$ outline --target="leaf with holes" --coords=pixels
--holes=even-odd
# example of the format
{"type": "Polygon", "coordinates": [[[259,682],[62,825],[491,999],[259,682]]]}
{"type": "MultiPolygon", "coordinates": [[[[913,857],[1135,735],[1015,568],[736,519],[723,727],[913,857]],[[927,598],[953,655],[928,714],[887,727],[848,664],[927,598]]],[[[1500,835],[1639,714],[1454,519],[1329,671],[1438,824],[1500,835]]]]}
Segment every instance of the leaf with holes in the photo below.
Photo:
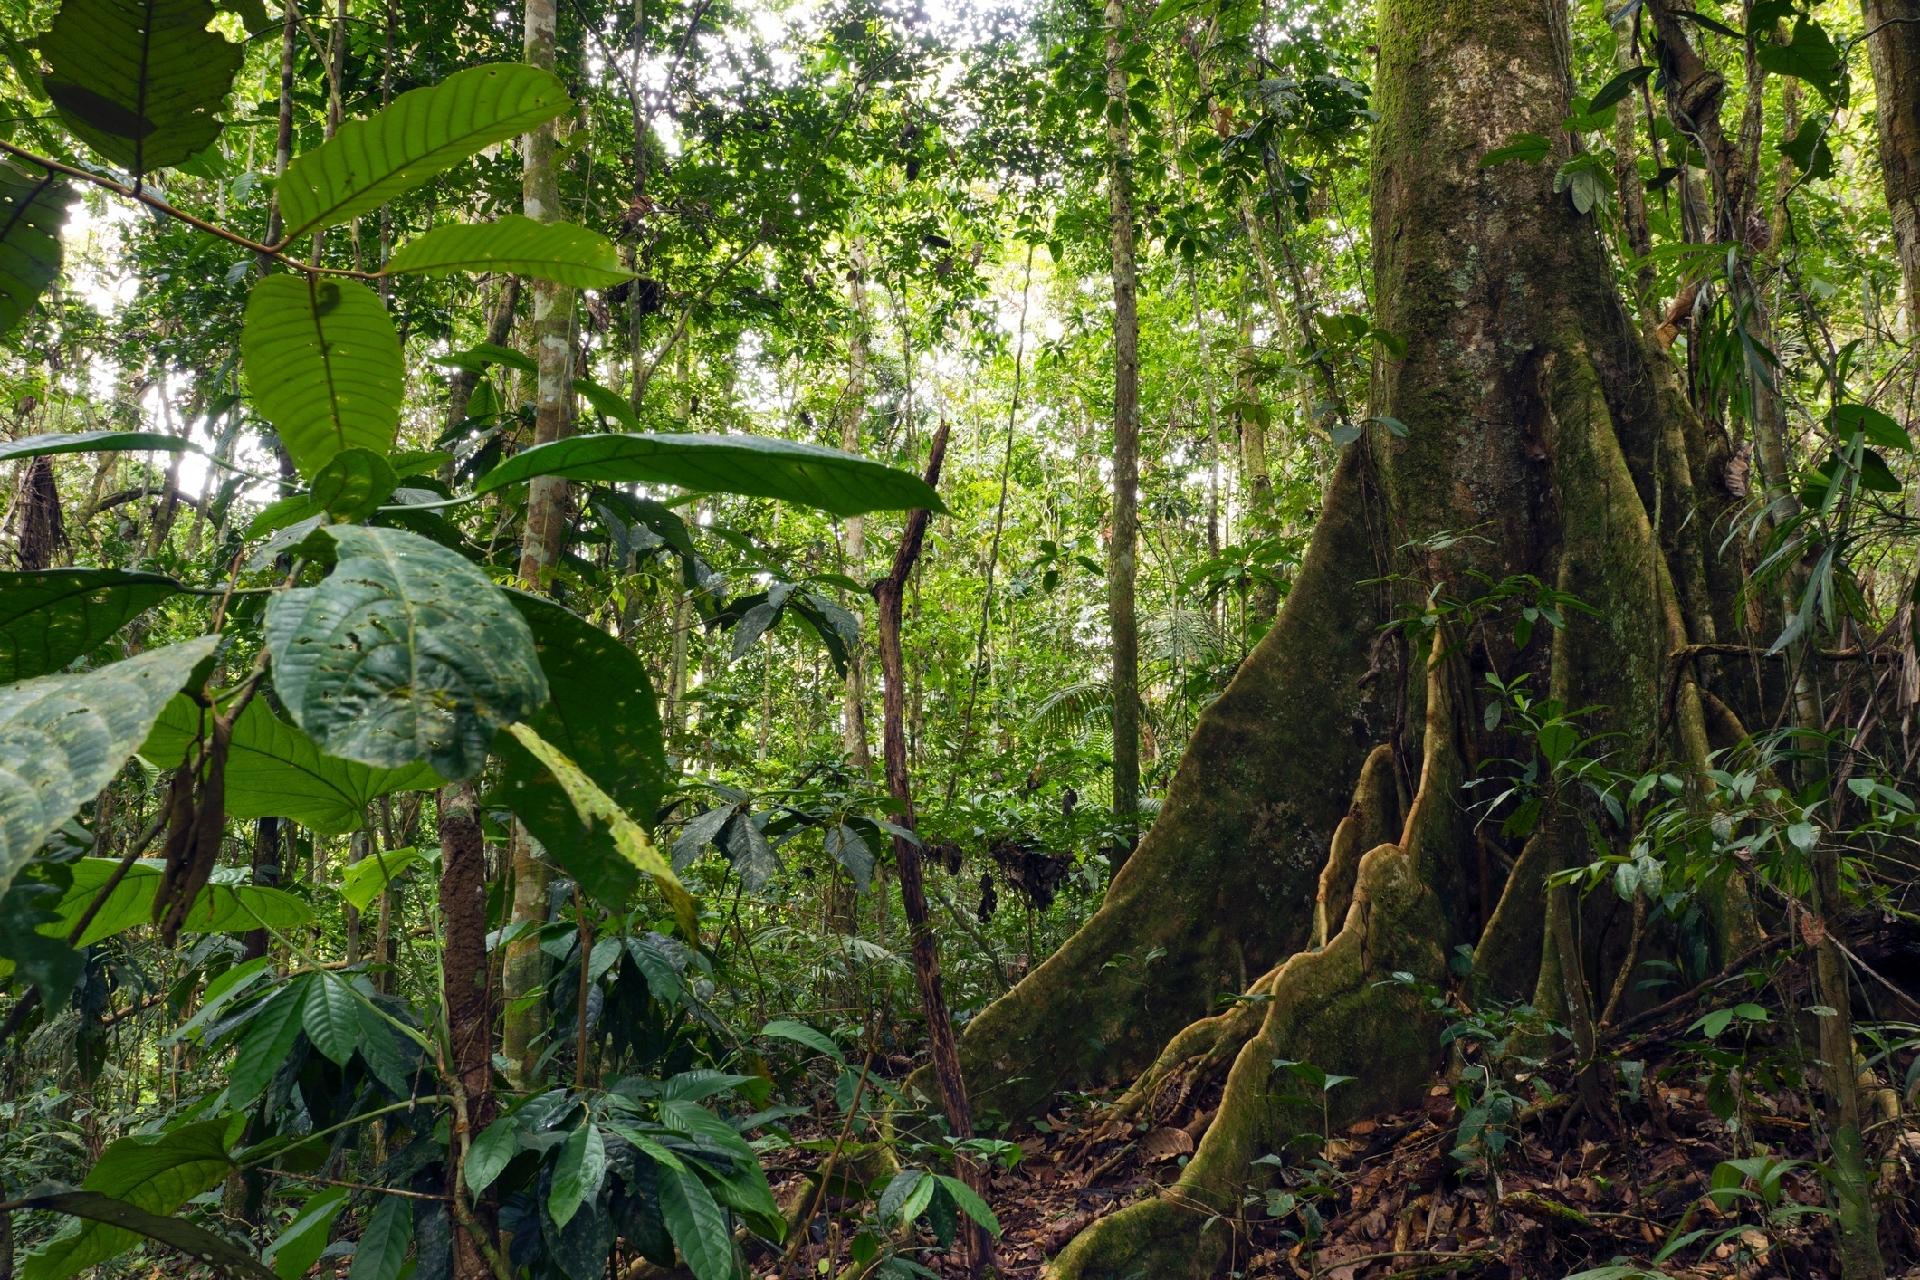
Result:
{"type": "Polygon", "coordinates": [[[61,670],[77,658],[89,654],[140,613],[179,593],[183,587],[171,577],[125,570],[81,568],[18,573],[0,573],[0,684],[61,670]]]}
{"type": "Polygon", "coordinates": [[[404,357],[391,317],[377,295],[356,281],[279,273],[257,282],[248,299],[241,338],[241,356],[252,401],[274,428],[300,474],[313,479],[338,453],[358,447],[385,456],[394,441],[404,389],[404,357]]]}
{"type": "MultiPolygon", "coordinates": [[[[660,721],[645,664],[629,647],[564,608],[540,598],[516,592],[511,599],[528,624],[550,692],[550,699],[525,722],[571,761],[623,812],[649,822],[663,790],[666,768],[660,721]]],[[[589,896],[617,911],[627,905],[641,884],[641,870],[619,853],[610,825],[584,821],[563,786],[516,737],[502,733],[494,748],[505,766],[498,792],[522,823],[589,896]]]]}
{"type": "Polygon", "coordinates": [[[21,321],[42,292],[58,275],[62,260],[61,231],[73,193],[70,185],[56,174],[25,162],[0,161],[0,336],[6,335],[21,321]]]}
{"type": "MultiPolygon", "coordinates": [[[[364,827],[369,805],[380,797],[398,792],[435,790],[443,781],[429,764],[415,764],[397,768],[377,768],[323,754],[309,737],[274,714],[262,698],[254,698],[236,721],[229,747],[224,776],[227,817],[238,820],[272,817],[288,818],[322,835],[343,835],[364,827]]],[[[184,696],[169,703],[138,752],[143,758],[160,767],[177,767],[211,726],[211,713],[184,696]]]]}
{"type": "Polygon", "coordinates": [[[634,820],[568,757],[542,738],[529,724],[516,723],[508,730],[551,776],[570,801],[580,821],[590,827],[603,823],[608,829],[614,850],[636,870],[652,879],[670,905],[683,932],[689,938],[698,938],[696,904],[664,857],[634,820]]]}
{"type": "Polygon", "coordinates": [[[918,476],[844,452],[770,437],[684,433],[680,434],[617,434],[576,437],[526,449],[492,470],[475,488],[483,493],[547,474],[579,480],[672,484],[695,492],[728,493],[773,498],[847,517],[880,510],[945,509],[935,492],[918,476]]]}
{"type": "Polygon", "coordinates": [[[388,273],[436,276],[457,273],[512,273],[578,288],[604,289],[633,278],[634,273],[621,265],[616,247],[605,236],[582,226],[561,222],[545,223],[517,213],[483,224],[451,223],[440,225],[397,249],[385,266],[388,273]]]}
{"type": "Polygon", "coordinates": [[[496,730],[533,713],[549,694],[528,626],[505,593],[461,555],[410,532],[340,525],[326,532],[340,551],[336,568],[320,585],[281,592],[267,606],[265,634],[273,658],[274,686],[296,723],[326,753],[378,768],[397,768],[425,760],[447,779],[470,777],[481,768],[496,730]]]}
{"type": "Polygon", "coordinates": [[[49,72],[43,83],[66,125],[104,159],[137,175],[185,162],[212,144],[223,128],[219,115],[243,58],[244,48],[207,29],[215,11],[209,0],[64,0],[50,31],[39,42],[49,72]]]}
{"type": "Polygon", "coordinates": [[[53,832],[102,791],[139,746],[164,706],[187,682],[196,667],[213,653],[216,638],[205,637],[156,649],[96,670],[72,675],[50,675],[0,688],[0,895],[53,832]]]}
{"type": "MultiPolygon", "coordinates": [[[[235,1167],[228,1154],[229,1118],[197,1122],[156,1134],[125,1137],[108,1145],[84,1180],[82,1189],[121,1201],[149,1214],[169,1215],[190,1199],[220,1184],[235,1167]]],[[[122,1254],[139,1242],[140,1233],[126,1226],[91,1220],[76,1229],[67,1229],[22,1259],[21,1280],[61,1280],[122,1254]]]]}
{"type": "Polygon", "coordinates": [[[494,63],[459,71],[437,84],[405,93],[370,118],[344,123],[332,139],[295,159],[277,187],[288,241],[379,207],[394,197],[425,182],[489,146],[524,133],[565,112],[571,104],[559,79],[548,72],[520,63],[494,63]]]}

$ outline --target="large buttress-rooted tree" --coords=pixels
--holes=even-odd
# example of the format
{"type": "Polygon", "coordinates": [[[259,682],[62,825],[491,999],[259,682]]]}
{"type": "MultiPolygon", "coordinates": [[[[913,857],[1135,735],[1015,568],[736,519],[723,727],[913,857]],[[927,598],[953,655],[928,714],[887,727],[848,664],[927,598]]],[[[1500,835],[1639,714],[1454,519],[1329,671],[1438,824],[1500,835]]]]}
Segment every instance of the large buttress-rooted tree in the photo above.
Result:
{"type": "MultiPolygon", "coordinates": [[[[1589,997],[1553,960],[1545,874],[1578,853],[1579,823],[1550,819],[1521,844],[1479,828],[1462,783],[1525,745],[1482,719],[1487,672],[1595,711],[1585,728],[1622,735],[1630,750],[1697,764],[1708,749],[1697,686],[1684,681],[1666,713],[1668,654],[1732,631],[1733,573],[1710,555],[1726,442],[1688,410],[1670,367],[1623,306],[1595,227],[1552,188],[1570,103],[1565,6],[1469,0],[1382,0],[1372,183],[1376,323],[1405,342],[1404,357],[1377,357],[1371,412],[1406,425],[1404,437],[1376,426],[1340,458],[1310,550],[1278,621],[1198,727],[1159,816],[1096,914],[1064,948],[967,1027],[963,1063],[980,1104],[1025,1116],[1061,1088],[1133,1081],[1118,1105],[1123,1118],[1160,1124],[1213,1114],[1177,1185],[1092,1226],[1052,1264],[1058,1277],[1210,1276],[1226,1252],[1255,1159],[1320,1123],[1283,1099],[1273,1060],[1302,1060],[1357,1079],[1330,1098],[1334,1124],[1418,1097],[1437,1062],[1438,1031],[1394,971],[1441,982],[1452,947],[1474,945],[1483,986],[1576,1013],[1589,997]],[[1583,600],[1597,612],[1518,642],[1506,625],[1395,626],[1434,597],[1464,602],[1526,575],[1583,600]],[[1482,158],[1522,130],[1560,139],[1548,163],[1482,166],[1482,158]],[[1230,991],[1258,996],[1214,1013],[1230,991]]],[[[1751,926],[1740,900],[1717,913],[1720,946],[1740,948],[1751,926]]]]}

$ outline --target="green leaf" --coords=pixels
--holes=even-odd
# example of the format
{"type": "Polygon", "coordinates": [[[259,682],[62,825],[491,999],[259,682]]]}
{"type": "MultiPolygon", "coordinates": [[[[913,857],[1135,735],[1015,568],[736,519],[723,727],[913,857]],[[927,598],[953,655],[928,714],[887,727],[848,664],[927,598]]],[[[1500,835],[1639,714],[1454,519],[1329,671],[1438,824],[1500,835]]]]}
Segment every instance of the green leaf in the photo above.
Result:
{"type": "Polygon", "coordinates": [[[347,1280],[396,1280],[400,1276],[413,1238],[414,1220],[412,1204],[407,1198],[388,1196],[379,1200],[355,1249],[347,1280]]]}
{"type": "Polygon", "coordinates": [[[313,479],[336,454],[358,447],[385,456],[394,441],[404,389],[404,358],[392,319],[377,294],[356,281],[278,273],[256,282],[248,299],[241,338],[242,361],[252,401],[274,428],[300,474],[313,479]]]}
{"type": "Polygon", "coordinates": [[[234,1060],[227,1080],[227,1101],[230,1109],[241,1110],[250,1106],[262,1093],[285,1062],[304,1027],[308,991],[313,979],[295,979],[269,998],[253,1016],[236,1046],[234,1060]]]}
{"type": "Polygon", "coordinates": [[[628,431],[638,431],[639,419],[628,399],[589,379],[576,377],[572,381],[573,388],[601,417],[613,419],[628,431]]]}
{"type": "Polygon", "coordinates": [[[349,864],[343,874],[341,890],[343,897],[358,911],[365,912],[387,887],[407,871],[427,861],[420,849],[409,847],[383,851],[377,849],[357,862],[349,864]]]}
{"type": "Polygon", "coordinates": [[[295,1218],[264,1252],[263,1258],[273,1269],[278,1280],[301,1280],[320,1258],[329,1242],[332,1225],[348,1204],[348,1191],[343,1188],[326,1188],[310,1197],[295,1218]]]}
{"type": "Polygon", "coordinates": [[[497,344],[482,342],[464,350],[435,358],[434,362],[443,366],[458,368],[478,374],[494,364],[522,372],[531,373],[537,372],[537,362],[526,354],[497,344]]]}
{"type": "Polygon", "coordinates": [[[1828,101],[1836,104],[1844,101],[1845,60],[1821,25],[1803,16],[1794,24],[1791,43],[1784,45],[1765,42],[1758,44],[1755,53],[1758,64],[1767,71],[1802,79],[1813,85],[1828,101]]]}
{"type": "Polygon", "coordinates": [[[16,1202],[21,1207],[58,1212],[156,1241],[229,1274],[260,1280],[279,1280],[246,1250],[230,1240],[180,1218],[157,1214],[130,1203],[94,1191],[65,1190],[34,1193],[16,1202]]]}
{"type": "Polygon", "coordinates": [[[1856,433],[1863,435],[1868,444],[1912,453],[1914,446],[1911,437],[1898,421],[1883,412],[1859,404],[1841,404],[1829,411],[1828,429],[1843,442],[1856,433]]]}
{"type": "Polygon", "coordinates": [[[526,449],[495,468],[476,485],[476,492],[488,492],[545,474],[580,480],[669,484],[698,492],[733,493],[777,499],[847,517],[882,510],[946,510],[933,490],[915,475],[839,451],[770,437],[690,434],[616,434],[575,437],[526,449]]]}
{"type": "Polygon", "coordinates": [[[204,637],[167,646],[86,673],[46,676],[0,688],[0,894],[4,894],[19,869],[37,853],[50,835],[105,788],[145,737],[164,706],[215,648],[216,637],[204,637]]]}
{"type": "Polygon", "coordinates": [[[657,1167],[657,1181],[661,1210],[669,1233],[696,1280],[732,1280],[735,1274],[733,1246],[726,1216],[699,1178],[684,1168],[677,1169],[663,1164],[657,1167]]]}
{"type": "Polygon", "coordinates": [[[1510,162],[1538,163],[1546,159],[1551,151],[1551,143],[1544,135],[1530,132],[1520,132],[1510,136],[1506,144],[1490,151],[1481,157],[1478,167],[1487,168],[1510,162]]]}
{"type": "Polygon", "coordinates": [[[548,72],[519,63],[493,63],[455,73],[438,84],[404,94],[369,119],[345,122],[331,140],[293,161],[277,188],[289,241],[374,209],[495,143],[512,138],[564,113],[571,104],[559,79],[548,72]]]}
{"type": "Polygon", "coordinates": [[[769,883],[779,870],[779,861],[763,831],[750,814],[741,811],[726,827],[724,851],[730,863],[748,891],[757,893],[769,883]]]}
{"type": "MultiPolygon", "coordinates": [[[[125,1137],[108,1145],[83,1182],[83,1189],[116,1199],[150,1215],[171,1214],[188,1200],[221,1183],[232,1169],[226,1136],[231,1122],[225,1118],[192,1123],[156,1134],[125,1137]]],[[[141,1234],[125,1226],[90,1220],[76,1230],[66,1230],[24,1258],[20,1280],[60,1280],[115,1257],[137,1244],[141,1234]]]]}
{"type": "Polygon", "coordinates": [[[449,780],[471,776],[481,768],[496,729],[531,714],[548,696],[530,630],[505,593],[462,556],[417,535],[394,529],[339,526],[326,531],[340,550],[335,570],[318,586],[285,591],[271,600],[266,613],[266,642],[273,655],[274,687],[296,722],[324,752],[375,767],[395,768],[424,759],[449,780]]]}
{"type": "Polygon", "coordinates": [[[545,223],[517,213],[486,224],[445,223],[400,247],[385,265],[388,274],[512,273],[578,288],[605,289],[633,278],[634,273],[621,265],[616,247],[605,236],[581,226],[561,222],[545,223]]]}
{"type": "Polygon", "coordinates": [[[597,1197],[607,1169],[607,1160],[603,1136],[594,1124],[587,1121],[569,1135],[556,1158],[547,1207],[549,1215],[556,1226],[564,1228],[587,1200],[597,1197]]]}
{"type": "Polygon", "coordinates": [[[843,822],[829,829],[825,838],[826,853],[848,871],[860,891],[865,892],[870,884],[875,862],[873,854],[857,831],[843,822]]]}
{"type": "Polygon", "coordinates": [[[359,998],[343,980],[329,972],[318,972],[306,985],[302,1025],[315,1049],[338,1066],[345,1066],[350,1060],[357,1046],[360,1022],[357,1010],[359,998]]]}
{"type": "Polygon", "coordinates": [[[50,32],[39,41],[49,71],[43,85],[69,128],[103,158],[137,175],[186,161],[213,143],[223,127],[218,115],[243,59],[245,49],[206,29],[215,12],[210,0],[64,0],[50,32]]]}
{"type": "Polygon", "coordinates": [[[1649,78],[1654,70],[1651,66],[1636,66],[1618,73],[1596,92],[1587,107],[1588,113],[1597,113],[1624,100],[1635,87],[1649,78]]]}
{"type": "Polygon", "coordinates": [[[24,162],[0,161],[0,337],[14,330],[46,287],[59,275],[62,259],[61,231],[73,193],[69,184],[57,175],[24,162]]]}
{"type": "Polygon", "coordinates": [[[924,1170],[909,1168],[898,1171],[883,1190],[878,1202],[878,1214],[883,1224],[909,1225],[923,1211],[935,1188],[931,1178],[924,1170]]]}
{"type": "Polygon", "coordinates": [[[63,669],[75,659],[92,652],[134,617],[183,590],[171,577],[123,570],[79,568],[18,573],[0,573],[0,684],[28,678],[63,669]]]}
{"type": "Polygon", "coordinates": [[[968,1217],[996,1237],[1000,1234],[1000,1224],[985,1201],[972,1189],[959,1179],[946,1175],[936,1175],[940,1185],[968,1217]]]}
{"type": "Polygon", "coordinates": [[[398,476],[383,456],[370,450],[356,447],[346,449],[334,455],[314,476],[311,492],[312,501],[336,520],[350,522],[364,520],[385,502],[399,484],[398,476]]]}
{"type": "MultiPolygon", "coordinates": [[[[510,597],[529,627],[551,696],[525,723],[581,770],[622,812],[648,820],[658,804],[667,771],[659,715],[644,662],[623,643],[560,606],[517,591],[510,597]]],[[[625,909],[638,890],[642,871],[618,852],[610,825],[584,822],[564,787],[517,738],[503,732],[494,745],[505,767],[498,792],[522,823],[590,897],[615,910],[625,909]]]]}
{"type": "Polygon", "coordinates": [[[814,1050],[838,1063],[845,1063],[844,1055],[834,1042],[816,1029],[803,1023],[786,1019],[776,1019],[765,1024],[757,1034],[761,1037],[771,1037],[792,1041],[814,1050]]]}
{"type": "Polygon", "coordinates": [[[606,826],[616,852],[641,873],[651,878],[669,903],[684,934],[689,938],[698,938],[697,907],[667,861],[631,817],[570,760],[525,722],[509,726],[509,732],[548,772],[571,803],[580,821],[591,829],[598,822],[606,826]]]}
{"type": "MultiPolygon", "coordinates": [[[[283,891],[262,886],[211,882],[196,897],[181,931],[191,933],[242,932],[258,928],[292,929],[310,922],[313,914],[300,899],[283,891]]],[[[77,945],[87,946],[152,921],[154,901],[164,873],[164,861],[143,858],[132,863],[89,922],[77,945]]],[[[39,930],[49,937],[66,937],[115,873],[120,859],[87,857],[71,863],[71,885],[56,906],[56,920],[39,930]]]]}
{"type": "Polygon", "coordinates": [[[200,449],[184,439],[156,432],[102,430],[82,433],[51,433],[28,436],[0,443],[0,461],[39,456],[87,452],[118,452],[156,450],[183,453],[202,453],[200,449]]]}
{"type": "Polygon", "coordinates": [[[1834,171],[1834,157],[1825,136],[1827,121],[1818,117],[1805,120],[1791,139],[1783,140],[1778,147],[1808,179],[1816,181],[1831,177],[1834,171]]]}
{"type": "MultiPolygon", "coordinates": [[[[321,835],[344,835],[364,826],[369,805],[382,796],[404,791],[436,789],[443,780],[428,764],[415,764],[395,769],[375,768],[323,754],[309,737],[274,714],[260,697],[251,701],[234,725],[224,776],[227,817],[243,821],[263,817],[289,818],[321,835]]],[[[211,731],[211,713],[184,695],[169,702],[138,754],[159,767],[179,767],[202,734],[211,731]]]]}
{"type": "Polygon", "coordinates": [[[503,1116],[493,1121],[469,1146],[463,1168],[464,1179],[469,1190],[476,1195],[485,1191],[498,1177],[518,1152],[518,1137],[513,1118],[503,1116]]]}

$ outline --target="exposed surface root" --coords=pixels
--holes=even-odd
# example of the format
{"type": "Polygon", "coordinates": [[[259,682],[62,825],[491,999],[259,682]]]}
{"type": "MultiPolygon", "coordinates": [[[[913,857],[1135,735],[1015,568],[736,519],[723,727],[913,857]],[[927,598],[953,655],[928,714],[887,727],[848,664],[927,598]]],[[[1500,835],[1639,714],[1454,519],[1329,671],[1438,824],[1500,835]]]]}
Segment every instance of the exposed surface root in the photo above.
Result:
{"type": "Polygon", "coordinates": [[[1462,769],[1446,660],[1438,656],[1429,666],[1426,733],[1421,783],[1397,844],[1379,844],[1361,858],[1343,927],[1323,950],[1297,952],[1275,969],[1265,986],[1260,1029],[1240,1047],[1227,1077],[1217,1111],[1175,1184],[1091,1226],[1073,1240],[1046,1271],[1055,1280],[1139,1280],[1212,1275],[1242,1231],[1243,1200],[1265,1171],[1253,1161],[1282,1151],[1300,1135],[1319,1131],[1325,1117],[1337,1122],[1406,1104],[1425,1088],[1435,1064],[1437,1029],[1396,973],[1434,980],[1443,972],[1447,919],[1432,884],[1445,876],[1438,868],[1468,846],[1465,816],[1456,804],[1462,769]],[[1299,1090],[1285,1064],[1307,1058],[1320,1069],[1352,1080],[1322,1097],[1317,1089],[1299,1090]]]}

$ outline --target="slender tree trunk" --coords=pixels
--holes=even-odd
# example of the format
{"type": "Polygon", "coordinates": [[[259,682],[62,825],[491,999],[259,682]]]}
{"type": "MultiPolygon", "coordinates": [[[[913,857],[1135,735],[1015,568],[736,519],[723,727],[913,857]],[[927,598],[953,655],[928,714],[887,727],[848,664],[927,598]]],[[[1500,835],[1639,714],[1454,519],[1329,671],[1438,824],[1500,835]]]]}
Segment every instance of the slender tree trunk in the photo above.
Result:
{"type": "Polygon", "coordinates": [[[1124,833],[1112,857],[1116,870],[1132,851],[1140,788],[1140,748],[1138,648],[1135,590],[1137,573],[1139,416],[1137,286],[1128,72],[1122,61],[1132,36],[1125,0],[1108,0],[1105,7],[1107,100],[1106,105],[1114,354],[1112,524],[1109,552],[1109,622],[1111,633],[1113,760],[1113,812],[1124,833]]]}
{"type": "MultiPolygon", "coordinates": [[[[447,785],[436,794],[442,863],[438,888],[449,1061],[444,1069],[459,1098],[449,1150],[449,1184],[465,1199],[460,1165],[473,1139],[492,1121],[496,1110],[492,1084],[493,1006],[486,943],[487,932],[485,851],[471,782],[447,785]]],[[[491,1280],[490,1270],[475,1229],[491,1233],[494,1215],[490,1201],[473,1206],[471,1220],[456,1214],[452,1280],[491,1280]]]]}
{"type": "MultiPolygon", "coordinates": [[[[537,365],[533,445],[545,444],[569,435],[572,423],[572,290],[547,281],[533,282],[533,335],[537,365]]],[[[543,1021],[539,1002],[525,998],[541,989],[546,969],[536,930],[528,930],[508,945],[503,982],[503,999],[506,1010],[502,1049],[521,1086],[531,1079],[535,1055],[533,1045],[543,1021]]],[[[559,477],[540,477],[531,481],[518,572],[528,589],[541,589],[561,551],[567,523],[567,482],[559,477]]],[[[528,217],[551,223],[559,217],[558,181],[554,166],[557,126],[551,121],[523,137],[523,210],[528,217]]],[[[525,829],[515,822],[511,847],[513,877],[512,924],[539,924],[548,916],[548,864],[525,829]]],[[[556,0],[526,0],[524,54],[527,63],[551,71],[556,67],[556,0]]]]}
{"type": "MultiPolygon", "coordinates": [[[[952,1137],[959,1141],[973,1136],[970,1105],[961,1070],[951,1018],[944,997],[937,946],[925,890],[920,847],[914,840],[895,834],[893,844],[910,936],[912,963],[928,1030],[933,1075],[952,1137]]],[[[883,727],[885,772],[889,791],[897,806],[896,822],[908,832],[916,826],[909,773],[905,712],[905,676],[901,638],[903,595],[922,545],[929,512],[918,510],[911,512],[889,575],[874,585],[884,686],[883,727]]],[[[976,1275],[992,1266],[992,1244],[985,1232],[969,1219],[962,1224],[970,1273],[976,1275]]],[[[929,485],[937,485],[946,447],[949,424],[943,419],[933,438],[926,475],[929,485]]],[[[971,1157],[957,1157],[958,1176],[983,1197],[987,1189],[983,1171],[971,1157]]]]}
{"type": "Polygon", "coordinates": [[[1906,336],[1909,343],[1920,341],[1920,0],[1862,0],[1862,9],[1876,93],[1881,165],[1886,196],[1902,271],[1905,300],[1906,336]]]}
{"type": "MultiPolygon", "coordinates": [[[[855,238],[850,256],[849,294],[853,307],[855,329],[849,342],[847,383],[843,400],[840,447],[851,453],[861,452],[861,434],[867,415],[870,314],[865,285],[866,257],[862,243],[855,238]]],[[[866,713],[864,643],[855,643],[849,650],[844,687],[842,726],[845,750],[854,769],[865,777],[872,769],[866,713]]],[[[857,581],[865,571],[865,520],[860,516],[846,518],[843,554],[847,570],[857,581]]]]}

